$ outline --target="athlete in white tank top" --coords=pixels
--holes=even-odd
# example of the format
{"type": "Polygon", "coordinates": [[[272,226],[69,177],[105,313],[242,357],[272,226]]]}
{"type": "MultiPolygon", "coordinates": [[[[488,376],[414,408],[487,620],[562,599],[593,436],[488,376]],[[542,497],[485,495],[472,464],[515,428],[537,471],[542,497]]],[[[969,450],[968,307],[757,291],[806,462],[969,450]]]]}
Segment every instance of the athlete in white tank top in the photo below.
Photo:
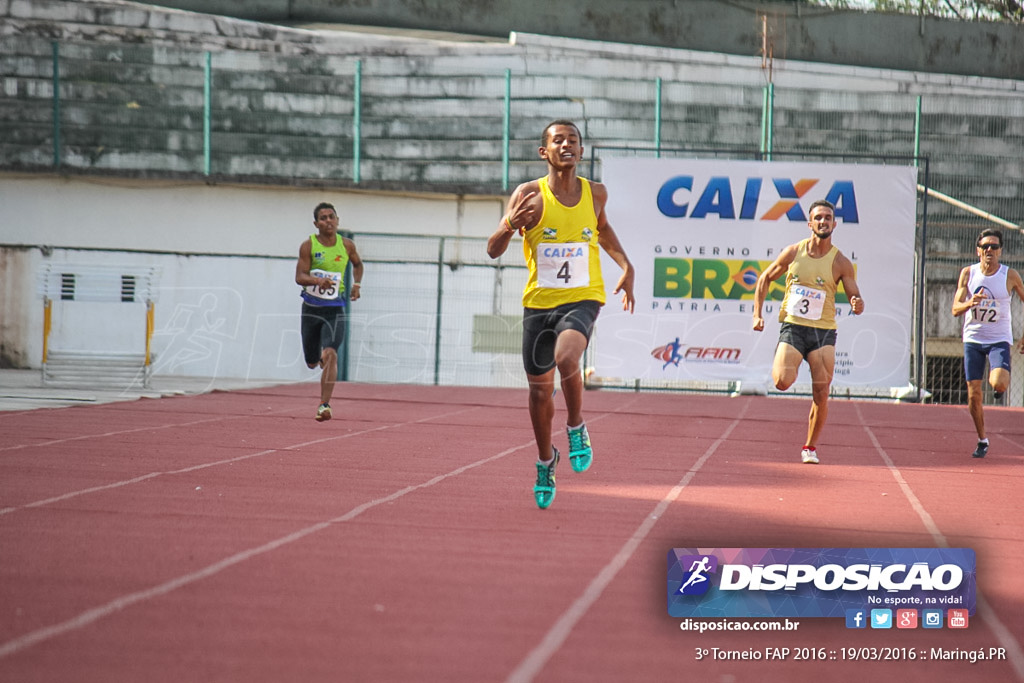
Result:
{"type": "MultiPolygon", "coordinates": [[[[978,262],[961,270],[952,308],[953,316],[965,316],[963,328],[965,378],[967,383],[968,405],[978,436],[978,444],[971,456],[981,458],[987,455],[989,444],[985,430],[983,410],[983,383],[986,359],[990,368],[988,379],[997,401],[1001,401],[1010,383],[1010,348],[1013,344],[1013,337],[1010,310],[1010,300],[1013,292],[1024,301],[1024,283],[1017,271],[1000,264],[1003,242],[1002,232],[996,229],[984,229],[977,240],[978,262]]],[[[1024,336],[1017,351],[1024,354],[1024,336]]]]}

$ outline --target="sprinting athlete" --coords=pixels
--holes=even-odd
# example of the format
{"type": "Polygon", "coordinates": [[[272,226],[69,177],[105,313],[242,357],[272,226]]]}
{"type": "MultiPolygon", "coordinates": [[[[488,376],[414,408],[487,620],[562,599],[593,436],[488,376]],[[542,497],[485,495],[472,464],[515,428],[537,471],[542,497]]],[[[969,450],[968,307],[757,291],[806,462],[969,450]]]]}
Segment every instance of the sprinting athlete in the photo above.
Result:
{"type": "Polygon", "coordinates": [[[836,226],[835,207],[825,199],[811,203],[808,226],[812,232],[810,237],[783,249],[779,256],[759,277],[756,286],[752,328],[757,332],[765,329],[762,308],[771,282],[786,273],[786,292],[780,308],[781,329],[772,369],[773,380],[778,390],[785,391],[796,381],[801,360],[807,361],[811,373],[812,387],[812,402],[808,422],[807,440],[801,452],[802,463],[819,464],[816,446],[827,417],[829,393],[834,371],[836,334],[835,299],[837,288],[841,283],[849,299],[853,313],[859,315],[864,309],[852,262],[833,245],[831,239],[836,226]]]}
{"type": "Polygon", "coordinates": [[[314,223],[318,232],[309,236],[301,245],[296,267],[295,282],[302,287],[301,337],[305,361],[310,370],[318,366],[322,369],[320,381],[320,402],[314,419],[321,422],[332,419],[332,412],[329,403],[336,383],[338,368],[338,350],[344,338],[347,301],[356,301],[360,296],[364,267],[353,240],[337,236],[338,216],[332,204],[322,202],[314,208],[314,223]],[[351,293],[345,291],[344,274],[349,262],[352,266],[353,280],[351,293]]]}
{"type": "Polygon", "coordinates": [[[556,120],[544,128],[538,153],[548,164],[548,176],[519,185],[509,198],[506,212],[487,244],[488,255],[495,259],[506,251],[514,234],[524,235],[524,254],[529,272],[523,296],[523,361],[529,384],[529,410],[538,450],[537,475],[534,490],[535,503],[543,510],[551,505],[556,493],[555,471],[560,453],[552,444],[552,423],[554,416],[554,375],[557,367],[566,407],[570,462],[575,472],[584,472],[592,465],[593,449],[582,413],[583,381],[579,365],[605,297],[599,246],[623,269],[614,292],[622,292],[623,309],[633,312],[635,305],[633,290],[634,270],[604,212],[608,196],[605,185],[577,176],[577,167],[583,155],[582,137],[577,126],[569,120],[556,120]]]}
{"type": "MultiPolygon", "coordinates": [[[[989,228],[982,231],[977,241],[978,262],[962,269],[952,307],[952,314],[957,317],[963,315],[964,365],[968,396],[968,407],[977,432],[978,442],[972,457],[982,458],[987,455],[989,444],[984,424],[982,383],[987,359],[990,369],[988,379],[997,401],[1001,400],[1010,383],[1010,350],[1013,343],[1010,303],[1013,292],[1024,301],[1024,286],[1020,273],[999,263],[1003,243],[1001,230],[989,228]]],[[[1024,335],[1018,350],[1024,354],[1024,335]]]]}

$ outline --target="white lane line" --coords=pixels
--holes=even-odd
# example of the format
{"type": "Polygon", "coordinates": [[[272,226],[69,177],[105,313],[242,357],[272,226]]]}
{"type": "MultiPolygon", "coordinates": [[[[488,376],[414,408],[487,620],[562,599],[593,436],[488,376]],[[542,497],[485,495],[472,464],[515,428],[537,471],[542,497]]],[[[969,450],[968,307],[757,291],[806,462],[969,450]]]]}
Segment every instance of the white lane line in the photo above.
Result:
{"type": "Polygon", "coordinates": [[[233,463],[274,453],[302,448],[317,444],[359,436],[365,434],[419,423],[433,419],[447,417],[476,409],[476,406],[438,415],[397,424],[380,426],[364,430],[312,440],[275,449],[271,449],[174,470],[153,472],[128,479],[75,491],[13,507],[0,508],[0,516],[20,510],[41,507],[83,495],[114,489],[138,483],[161,476],[183,474],[204,469],[233,463]]]}
{"type": "Polygon", "coordinates": [[[499,453],[463,466],[418,484],[408,486],[383,497],[366,502],[333,519],[315,524],[259,546],[239,552],[204,568],[149,588],[121,596],[105,604],[85,611],[65,621],[30,632],[0,645],[0,659],[61,635],[80,629],[132,605],[165,595],[177,589],[215,575],[231,567],[299,540],[328,528],[333,525],[349,521],[374,507],[394,501],[410,493],[430,487],[477,467],[493,462],[522,449],[535,446],[533,439],[526,443],[511,447],[499,453]]]}
{"type": "Polygon", "coordinates": [[[207,418],[188,422],[163,425],[155,425],[95,434],[89,434],[38,442],[19,444],[0,448],[0,452],[10,451],[47,446],[58,445],[77,441],[151,431],[155,431],[174,428],[191,426],[218,421],[238,419],[251,416],[220,416],[213,418],[207,418]]]}
{"type": "MultiPolygon", "coordinates": [[[[938,547],[950,548],[949,543],[913,491],[878,440],[862,414],[859,404],[853,403],[862,426],[868,435],[874,447],[898,484],[904,495],[921,520],[938,547]]],[[[1024,652],[1016,638],[1001,621],[984,598],[980,589],[976,588],[977,613],[994,633],[998,641],[1006,650],[1008,660],[1015,671],[1018,681],[1024,681],[1024,652]]]]}
{"type": "Polygon", "coordinates": [[[548,661],[561,647],[579,621],[600,597],[602,593],[631,558],[639,546],[668,508],[679,496],[717,449],[743,420],[751,401],[747,400],[739,414],[718,439],[714,441],[683,477],[654,508],[609,563],[602,568],[582,593],[558,619],[540,642],[507,677],[506,683],[528,683],[542,670],[548,661]]]}

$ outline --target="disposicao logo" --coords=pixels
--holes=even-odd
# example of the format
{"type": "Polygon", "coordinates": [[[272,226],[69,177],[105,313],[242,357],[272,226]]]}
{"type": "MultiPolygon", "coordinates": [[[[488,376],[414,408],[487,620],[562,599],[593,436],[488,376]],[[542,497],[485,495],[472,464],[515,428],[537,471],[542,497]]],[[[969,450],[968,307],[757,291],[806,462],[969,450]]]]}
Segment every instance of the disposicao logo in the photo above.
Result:
{"type": "Polygon", "coordinates": [[[713,555],[692,555],[679,558],[680,562],[690,567],[686,574],[678,591],[682,595],[702,595],[706,593],[711,584],[709,576],[717,570],[718,559],[713,555]]]}
{"type": "Polygon", "coordinates": [[[875,615],[896,609],[957,608],[967,616],[975,610],[975,553],[967,548],[717,548],[713,549],[675,548],[668,553],[668,611],[672,617],[844,617],[849,621],[857,612],[873,628],[892,628],[874,620],[875,615]]]}

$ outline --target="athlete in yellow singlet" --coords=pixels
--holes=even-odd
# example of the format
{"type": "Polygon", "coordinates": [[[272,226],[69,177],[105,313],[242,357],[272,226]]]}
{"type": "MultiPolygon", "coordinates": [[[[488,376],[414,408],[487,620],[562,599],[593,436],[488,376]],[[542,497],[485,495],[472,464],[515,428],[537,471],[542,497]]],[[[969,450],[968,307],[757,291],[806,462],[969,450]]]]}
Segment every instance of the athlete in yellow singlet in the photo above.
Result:
{"type": "Polygon", "coordinates": [[[811,203],[808,226],[812,232],[809,238],[786,247],[769,267],[761,273],[756,284],[753,323],[754,331],[763,331],[762,308],[771,282],[786,274],[786,291],[780,310],[781,331],[772,370],[775,387],[784,392],[796,381],[801,360],[806,360],[811,371],[812,399],[806,443],[801,452],[802,463],[815,464],[819,462],[816,445],[827,418],[829,392],[834,370],[836,330],[835,313],[835,295],[840,282],[848,296],[853,313],[859,315],[864,309],[852,262],[830,243],[836,225],[835,207],[825,199],[811,203]]]}
{"type": "Polygon", "coordinates": [[[514,234],[522,235],[529,276],[524,292],[523,359],[529,383],[529,409],[538,450],[537,477],[533,492],[538,507],[545,510],[555,497],[555,470],[560,454],[552,443],[552,423],[555,411],[554,392],[555,370],[559,372],[567,413],[567,431],[570,461],[575,472],[586,471],[592,464],[593,450],[582,413],[583,381],[580,364],[605,297],[599,246],[623,269],[614,291],[622,294],[623,309],[633,313],[635,302],[633,291],[634,270],[604,212],[608,194],[605,185],[579,177],[575,172],[584,152],[579,129],[572,121],[556,120],[544,129],[538,154],[548,164],[548,176],[520,185],[512,194],[498,228],[488,241],[487,252],[494,259],[506,252],[514,234]]]}

